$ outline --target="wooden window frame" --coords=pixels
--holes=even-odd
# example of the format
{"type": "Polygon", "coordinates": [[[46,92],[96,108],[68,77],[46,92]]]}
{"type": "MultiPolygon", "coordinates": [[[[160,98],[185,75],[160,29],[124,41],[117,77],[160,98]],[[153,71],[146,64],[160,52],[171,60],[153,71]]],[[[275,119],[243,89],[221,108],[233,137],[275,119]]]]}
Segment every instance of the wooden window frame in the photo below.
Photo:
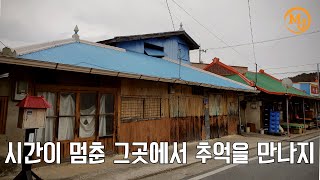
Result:
{"type": "Polygon", "coordinates": [[[59,85],[60,86],[54,85],[35,85],[35,93],[42,92],[51,92],[56,94],[56,116],[52,117],[53,116],[47,116],[50,117],[55,118],[55,121],[53,129],[54,132],[53,137],[53,141],[58,142],[64,142],[76,140],[90,140],[88,139],[96,140],[106,137],[111,137],[115,138],[115,135],[117,123],[117,90],[116,88],[84,87],[63,86],[59,85]],[[87,137],[83,138],[79,137],[80,125],[80,93],[96,93],[96,103],[95,124],[95,132],[93,137],[87,137]],[[74,139],[70,140],[58,140],[59,117],[75,117],[74,135],[74,139]],[[60,93],[74,93],[76,98],[75,101],[75,116],[59,116],[60,102],[60,93]],[[101,115],[113,115],[113,129],[112,127],[113,134],[108,135],[104,136],[99,136],[99,119],[101,115]],[[99,114],[100,104],[100,99],[102,94],[112,94],[114,98],[113,101],[113,113],[99,114]]]}
{"type": "Polygon", "coordinates": [[[120,119],[121,123],[126,123],[139,121],[152,120],[157,120],[161,119],[162,109],[162,98],[158,96],[121,96],[120,115],[121,118],[120,119]],[[142,116],[141,118],[135,117],[131,117],[125,118],[121,116],[123,115],[122,113],[123,109],[122,104],[123,106],[122,102],[124,98],[131,98],[142,99],[142,116]],[[147,98],[152,99],[158,99],[159,101],[159,112],[158,116],[152,117],[146,117],[146,110],[145,103],[147,98]]]}

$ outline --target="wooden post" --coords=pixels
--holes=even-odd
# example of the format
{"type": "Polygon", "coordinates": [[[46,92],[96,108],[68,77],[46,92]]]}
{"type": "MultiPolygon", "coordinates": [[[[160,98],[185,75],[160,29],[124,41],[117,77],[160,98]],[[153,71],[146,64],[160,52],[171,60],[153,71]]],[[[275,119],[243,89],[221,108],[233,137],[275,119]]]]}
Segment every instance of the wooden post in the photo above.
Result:
{"type": "MultiPolygon", "coordinates": [[[[32,164],[25,164],[25,158],[29,156],[28,155],[31,149],[31,146],[23,146],[23,152],[22,165],[22,169],[20,173],[14,178],[14,180],[18,180],[23,179],[30,180],[34,179],[31,177],[35,177],[37,180],[41,180],[41,178],[34,173],[31,169],[32,169],[32,164]]],[[[35,129],[26,129],[25,132],[25,138],[24,142],[35,142],[35,129]],[[33,139],[29,139],[31,135],[32,133],[33,135],[33,139]]],[[[29,157],[32,158],[32,157],[33,156],[29,157]]]]}
{"type": "Polygon", "coordinates": [[[303,117],[304,125],[304,129],[306,129],[305,124],[305,108],[304,97],[303,99],[303,117]]]}
{"type": "Polygon", "coordinates": [[[287,95],[286,100],[286,107],[287,121],[287,133],[288,137],[290,137],[289,126],[289,111],[288,113],[289,107],[289,98],[287,95]]]}
{"type": "Polygon", "coordinates": [[[319,122],[318,117],[318,112],[319,114],[318,109],[318,104],[316,100],[315,105],[316,119],[317,130],[318,128],[319,130],[319,127],[318,120],[319,122]]]}

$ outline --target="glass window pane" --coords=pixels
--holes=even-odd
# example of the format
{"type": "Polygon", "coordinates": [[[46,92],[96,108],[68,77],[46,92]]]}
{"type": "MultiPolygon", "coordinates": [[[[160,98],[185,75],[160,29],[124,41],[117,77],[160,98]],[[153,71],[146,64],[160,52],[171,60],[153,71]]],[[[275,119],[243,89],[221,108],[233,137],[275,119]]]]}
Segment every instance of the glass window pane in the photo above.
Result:
{"type": "Polygon", "coordinates": [[[102,94],[100,100],[100,114],[113,113],[114,113],[114,98],[113,94],[102,94]]]}
{"type": "Polygon", "coordinates": [[[43,96],[46,100],[51,106],[51,108],[48,108],[46,112],[47,112],[47,117],[45,121],[45,127],[43,128],[36,129],[36,140],[39,142],[43,143],[53,141],[53,135],[54,125],[56,121],[56,118],[53,118],[51,117],[56,115],[56,93],[48,92],[38,92],[37,95],[39,96],[43,96]]]}
{"type": "Polygon", "coordinates": [[[45,123],[45,128],[42,128],[36,129],[36,141],[39,142],[43,143],[48,142],[52,142],[53,140],[53,133],[54,135],[53,130],[54,124],[56,120],[56,118],[46,118],[45,123]]]}
{"type": "Polygon", "coordinates": [[[96,97],[97,97],[95,93],[81,93],[80,96],[80,111],[81,115],[93,115],[95,114],[96,106],[96,97]]]}
{"type": "MultiPolygon", "coordinates": [[[[112,115],[100,115],[99,118],[99,136],[102,136],[113,135],[114,116],[112,115]]],[[[112,94],[102,94],[100,100],[100,114],[113,113],[114,113],[114,95],[112,94]]]]}
{"type": "Polygon", "coordinates": [[[39,92],[38,91],[37,96],[43,96],[47,102],[51,105],[51,108],[48,108],[47,111],[47,116],[55,116],[56,114],[56,94],[51,92],[39,92]]]}
{"type": "Polygon", "coordinates": [[[86,137],[92,137],[94,135],[95,131],[95,117],[93,116],[81,116],[80,118],[80,122],[79,137],[85,138],[86,137]]]}
{"type": "Polygon", "coordinates": [[[102,136],[113,135],[114,118],[113,117],[115,116],[111,115],[101,115],[99,119],[99,136],[102,136]]]}
{"type": "Polygon", "coordinates": [[[60,96],[60,100],[59,115],[66,116],[74,116],[75,114],[75,94],[71,93],[61,93],[60,96]]]}
{"type": "Polygon", "coordinates": [[[95,93],[81,93],[80,96],[80,113],[81,117],[80,118],[80,122],[79,137],[84,138],[93,136],[95,133],[95,116],[94,116],[96,112],[96,99],[97,97],[95,93]]]}
{"type": "Polygon", "coordinates": [[[70,140],[74,139],[74,134],[75,118],[73,117],[60,117],[59,119],[58,136],[58,140],[70,140]]]}

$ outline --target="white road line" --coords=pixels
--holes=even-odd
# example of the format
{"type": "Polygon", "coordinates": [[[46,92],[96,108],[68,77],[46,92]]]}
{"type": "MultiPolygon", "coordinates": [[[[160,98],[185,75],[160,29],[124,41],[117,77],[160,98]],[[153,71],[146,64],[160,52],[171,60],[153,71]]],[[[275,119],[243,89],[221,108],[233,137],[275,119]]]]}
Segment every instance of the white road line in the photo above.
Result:
{"type": "MultiPolygon", "coordinates": [[[[197,180],[205,178],[209,176],[211,176],[218,173],[229,169],[235,167],[239,165],[240,164],[231,164],[220,168],[213,171],[208,172],[204,174],[188,179],[191,180],[197,180]]],[[[311,141],[315,139],[318,139],[320,136],[316,136],[318,137],[315,137],[308,139],[302,142],[307,142],[311,141]]],[[[248,158],[248,162],[258,159],[258,156],[254,157],[253,157],[249,159],[248,158]]],[[[281,149],[283,150],[289,149],[289,147],[291,146],[287,146],[283,148],[281,149]]]]}

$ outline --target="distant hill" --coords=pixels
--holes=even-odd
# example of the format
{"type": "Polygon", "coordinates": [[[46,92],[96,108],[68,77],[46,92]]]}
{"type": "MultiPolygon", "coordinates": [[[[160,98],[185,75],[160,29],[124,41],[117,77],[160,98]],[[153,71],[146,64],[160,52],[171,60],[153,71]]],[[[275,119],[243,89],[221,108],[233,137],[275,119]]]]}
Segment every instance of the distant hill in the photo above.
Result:
{"type": "Polygon", "coordinates": [[[300,74],[293,77],[288,77],[294,82],[314,82],[317,78],[317,73],[302,73],[304,74],[300,74]]]}

